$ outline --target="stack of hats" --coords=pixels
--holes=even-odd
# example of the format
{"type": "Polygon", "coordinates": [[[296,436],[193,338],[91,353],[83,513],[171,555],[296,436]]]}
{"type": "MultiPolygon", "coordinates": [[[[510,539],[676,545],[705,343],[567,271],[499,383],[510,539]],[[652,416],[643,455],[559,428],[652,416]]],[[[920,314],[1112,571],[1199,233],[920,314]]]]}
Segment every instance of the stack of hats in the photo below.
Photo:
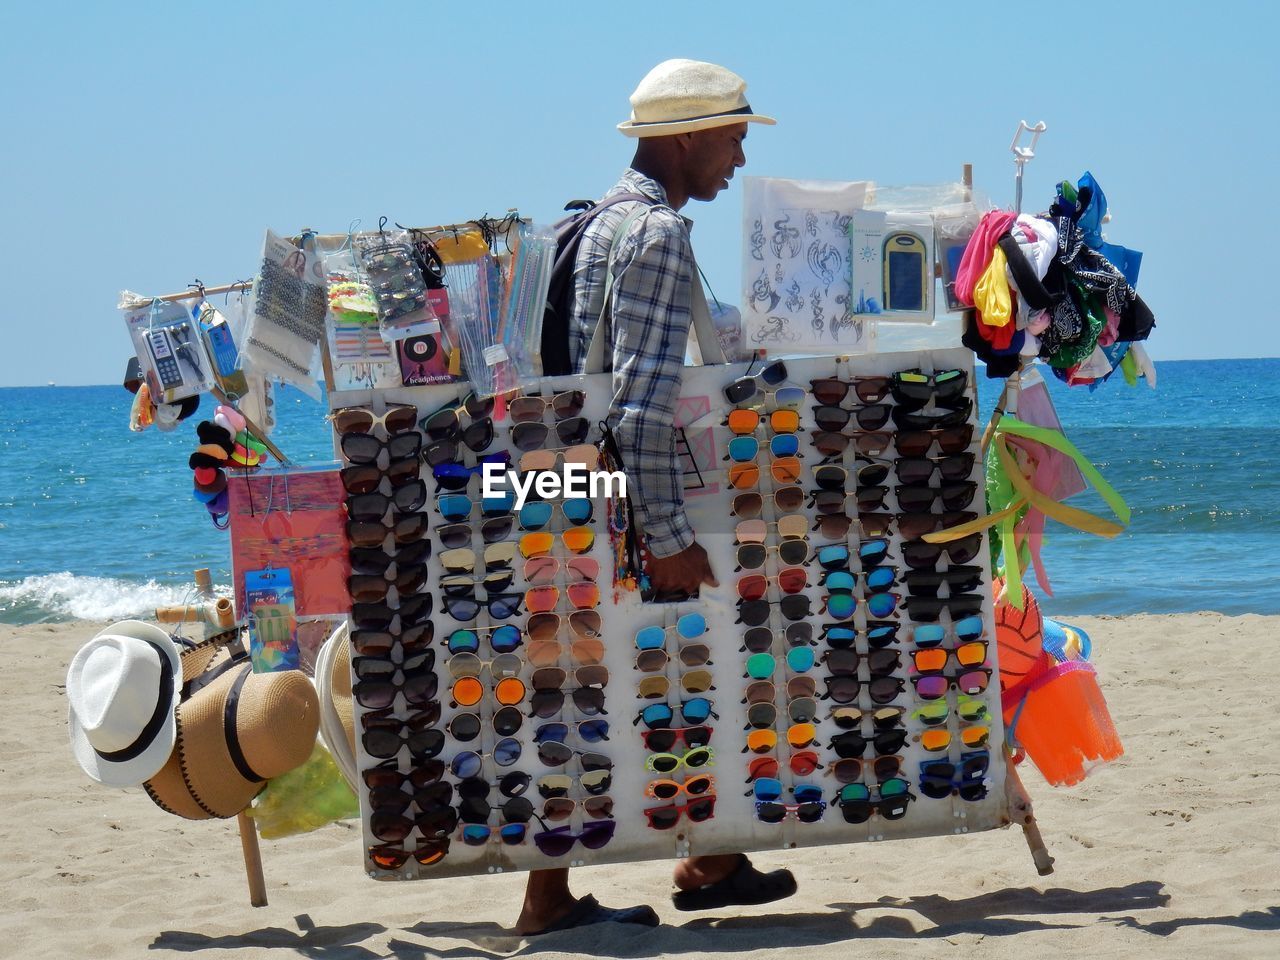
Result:
{"type": "Polygon", "coordinates": [[[68,674],[69,722],[73,751],[83,770],[99,784],[121,787],[143,785],[154,802],[167,811],[189,819],[229,818],[244,810],[270,779],[298,767],[311,756],[318,728],[319,708],[314,687],[300,671],[254,674],[247,657],[210,642],[182,651],[162,629],[137,621],[124,621],[103,629],[74,656],[68,674]]]}
{"type": "Polygon", "coordinates": [[[206,506],[215,524],[221,527],[229,510],[225,469],[229,465],[249,470],[258,467],[266,457],[266,447],[248,432],[245,418],[231,406],[221,405],[216,408],[213,421],[203,421],[196,427],[200,445],[189,459],[189,465],[194,471],[194,498],[206,506]]]}

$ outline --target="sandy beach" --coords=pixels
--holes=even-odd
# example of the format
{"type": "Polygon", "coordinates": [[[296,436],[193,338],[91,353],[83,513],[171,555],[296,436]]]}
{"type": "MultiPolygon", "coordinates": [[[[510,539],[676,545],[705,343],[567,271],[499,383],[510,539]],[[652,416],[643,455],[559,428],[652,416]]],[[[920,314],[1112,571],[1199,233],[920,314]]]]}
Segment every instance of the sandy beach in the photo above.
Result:
{"type": "Polygon", "coordinates": [[[0,680],[6,722],[0,735],[0,802],[3,806],[3,955],[23,958],[128,957],[198,954],[211,957],[420,958],[713,956],[831,958],[852,956],[899,957],[1274,957],[1280,950],[1280,833],[1275,820],[1280,767],[1274,732],[1280,661],[1269,655],[1280,618],[1202,614],[1078,619],[1095,641],[1095,661],[1128,755],[1073,789],[1050,789],[1027,764],[1021,768],[1056,867],[1054,876],[1039,878],[1018,829],[958,837],[818,849],[758,858],[796,871],[801,893],[779,904],[685,915],[670,907],[669,863],[596,867],[575,872],[575,889],[611,904],[651,902],[664,920],[657,931],[608,925],[526,940],[511,931],[525,880],[520,875],[395,885],[373,883],[359,870],[358,829],[339,823],[312,834],[262,844],[270,906],[250,908],[234,821],[191,823],[162,813],[139,790],[113,791],[85,779],[68,749],[63,688],[67,661],[98,626],[85,623],[0,628],[0,641],[9,658],[0,680]]]}

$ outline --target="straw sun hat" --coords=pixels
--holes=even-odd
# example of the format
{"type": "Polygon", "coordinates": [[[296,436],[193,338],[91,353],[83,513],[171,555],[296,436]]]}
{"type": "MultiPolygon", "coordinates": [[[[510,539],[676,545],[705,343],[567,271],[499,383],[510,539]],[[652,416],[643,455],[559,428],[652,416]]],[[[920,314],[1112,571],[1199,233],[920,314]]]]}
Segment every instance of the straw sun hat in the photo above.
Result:
{"type": "Polygon", "coordinates": [[[772,118],[754,113],[745,97],[746,83],[741,77],[725,68],[714,64],[686,59],[672,59],[659,64],[644,77],[630,98],[632,109],[631,119],[618,125],[620,132],[631,137],[665,136],[745,122],[754,122],[772,125],[777,122],[772,118]]]}
{"type": "Polygon", "coordinates": [[[268,780],[295,768],[311,757],[319,722],[318,700],[311,682],[299,670],[254,674],[246,657],[233,657],[223,648],[209,661],[207,653],[199,648],[186,656],[202,657],[208,668],[189,678],[176,713],[176,743],[165,765],[144,785],[153,801],[167,811],[189,819],[229,818],[244,810],[268,780]]]}
{"type": "Polygon", "coordinates": [[[163,766],[174,744],[176,732],[175,711],[180,699],[181,671],[178,650],[168,635],[156,626],[128,619],[105,627],[78,651],[69,665],[66,687],[71,742],[74,755],[86,774],[105,786],[126,787],[139,785],[163,766]]]}

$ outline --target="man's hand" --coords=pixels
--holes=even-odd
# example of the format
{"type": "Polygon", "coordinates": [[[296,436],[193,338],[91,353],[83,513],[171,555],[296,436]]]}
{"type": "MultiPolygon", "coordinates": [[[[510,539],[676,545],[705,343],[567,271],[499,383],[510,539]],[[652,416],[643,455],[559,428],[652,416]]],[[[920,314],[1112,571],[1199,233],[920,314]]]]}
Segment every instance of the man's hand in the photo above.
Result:
{"type": "Polygon", "coordinates": [[[716,588],[719,584],[712,571],[706,552],[699,543],[695,542],[684,550],[666,558],[649,557],[648,572],[651,585],[657,594],[674,593],[696,595],[703,583],[716,588]]]}

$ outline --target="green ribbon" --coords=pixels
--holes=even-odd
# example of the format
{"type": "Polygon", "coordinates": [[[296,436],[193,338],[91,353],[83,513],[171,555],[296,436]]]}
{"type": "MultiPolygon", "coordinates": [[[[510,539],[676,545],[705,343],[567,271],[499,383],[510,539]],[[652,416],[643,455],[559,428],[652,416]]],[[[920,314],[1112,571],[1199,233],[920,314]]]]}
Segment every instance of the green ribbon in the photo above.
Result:
{"type": "Polygon", "coordinates": [[[1085,456],[1060,431],[1027,423],[1009,415],[1003,415],[993,432],[986,463],[988,516],[940,532],[924,535],[925,542],[942,542],[957,539],[990,526],[992,530],[993,567],[998,566],[1002,555],[1008,600],[1018,609],[1023,607],[1022,571],[1030,560],[1026,543],[1019,549],[1012,547],[1016,542],[1014,532],[1017,523],[1031,507],[1066,525],[1097,536],[1116,537],[1131,520],[1131,512],[1124,500],[1085,456]],[[1120,523],[1116,523],[1081,509],[1068,506],[1035,489],[1019,467],[1008,440],[1012,436],[1021,437],[1054,449],[1069,457],[1080,470],[1082,475],[1100,494],[1120,523]]]}

